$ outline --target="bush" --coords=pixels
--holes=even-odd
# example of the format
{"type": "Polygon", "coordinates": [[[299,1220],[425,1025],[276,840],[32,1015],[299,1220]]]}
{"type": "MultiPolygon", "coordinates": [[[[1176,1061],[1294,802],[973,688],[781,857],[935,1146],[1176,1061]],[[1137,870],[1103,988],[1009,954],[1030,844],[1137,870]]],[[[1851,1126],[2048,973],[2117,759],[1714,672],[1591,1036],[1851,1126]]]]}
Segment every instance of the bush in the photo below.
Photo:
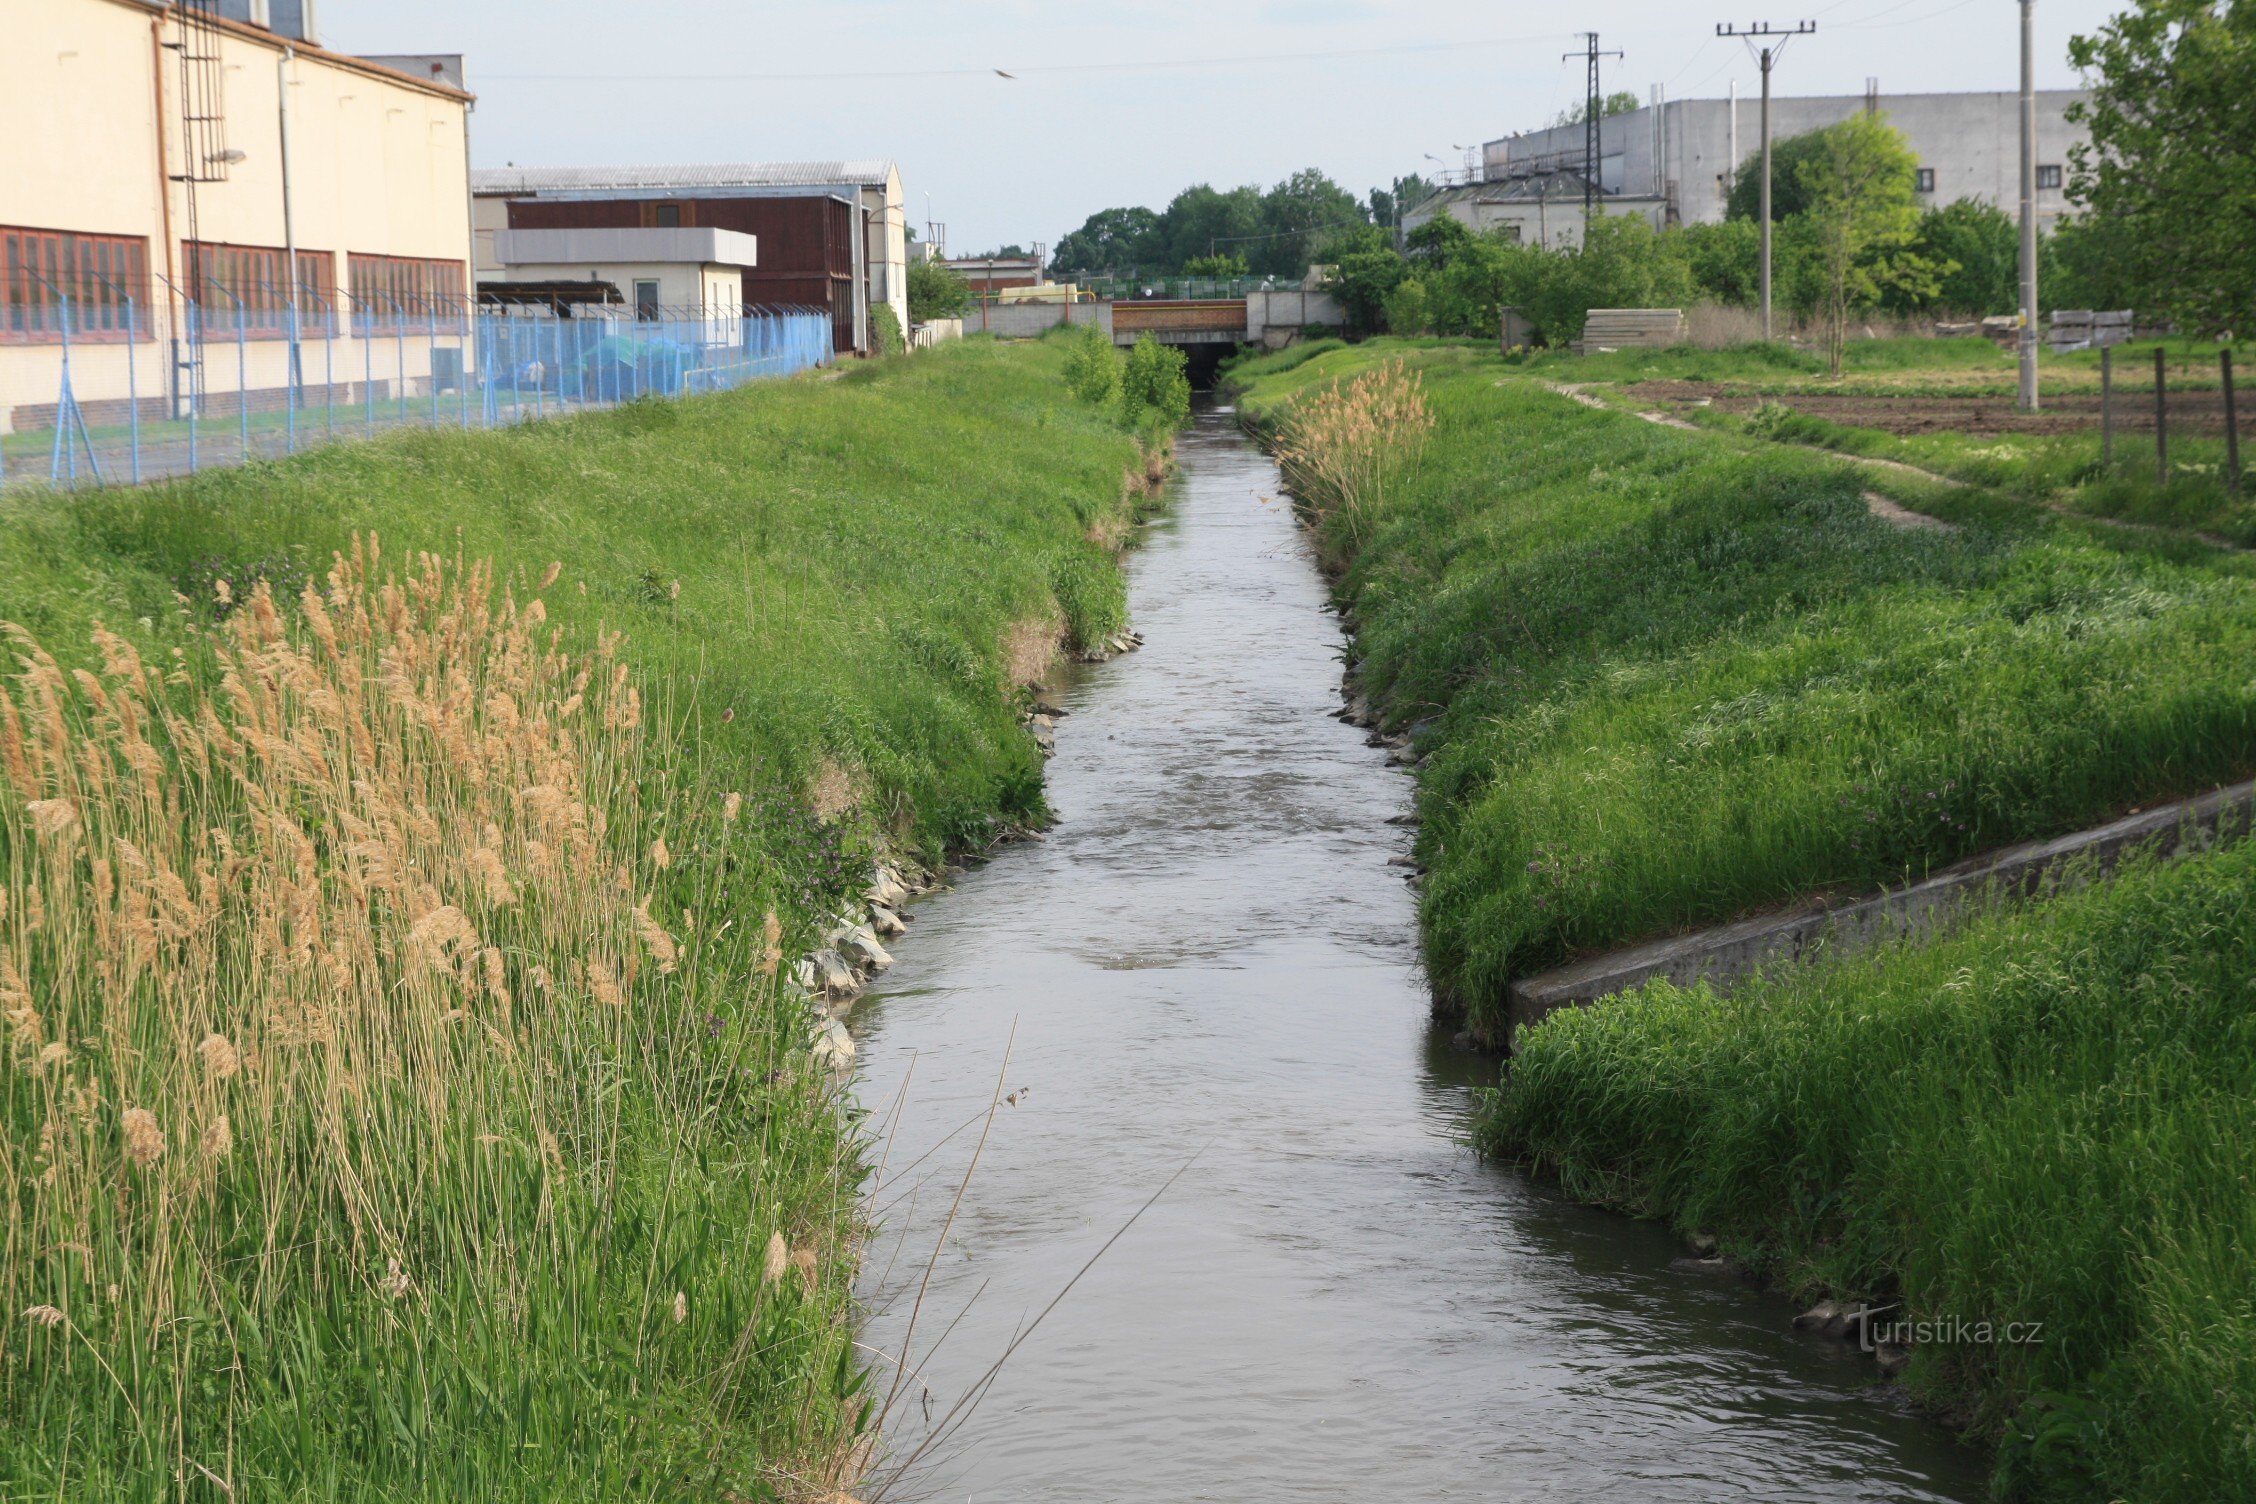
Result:
{"type": "Polygon", "coordinates": [[[870,312],[870,340],[872,353],[878,356],[901,354],[906,348],[904,334],[899,320],[889,303],[873,303],[870,312]]]}
{"type": "Polygon", "coordinates": [[[1110,403],[1119,387],[1121,378],[1121,358],[1110,337],[1097,325],[1084,325],[1068,337],[1073,347],[1067,358],[1064,375],[1068,390],[1078,399],[1096,407],[1110,403]]]}
{"type": "Polygon", "coordinates": [[[1385,299],[1383,317],[1387,331],[1397,335],[1412,336],[1427,333],[1431,324],[1425,284],[1414,276],[1401,282],[1385,299]]]}
{"type": "Polygon", "coordinates": [[[1173,430],[1189,420],[1190,388],[1187,376],[1187,359],[1181,351],[1163,344],[1147,333],[1140,336],[1128,355],[1120,379],[1121,416],[1125,425],[1133,430],[1173,430]]]}
{"type": "Polygon", "coordinates": [[[910,263],[906,277],[909,315],[912,325],[959,316],[967,307],[972,299],[969,285],[958,272],[938,261],[923,261],[910,263]]]}

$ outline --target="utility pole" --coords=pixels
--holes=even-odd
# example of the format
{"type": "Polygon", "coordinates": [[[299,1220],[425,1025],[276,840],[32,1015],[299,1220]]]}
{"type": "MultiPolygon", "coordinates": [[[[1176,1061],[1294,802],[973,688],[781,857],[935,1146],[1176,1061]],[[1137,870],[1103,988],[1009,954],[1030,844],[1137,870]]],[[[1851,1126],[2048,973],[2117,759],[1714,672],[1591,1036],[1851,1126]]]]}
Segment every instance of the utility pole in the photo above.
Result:
{"type": "Polygon", "coordinates": [[[1762,160],[1760,194],[1760,288],[1763,338],[1770,341],[1773,331],[1772,266],[1772,174],[1771,81],[1773,65],[1792,37],[1814,33],[1815,22],[1805,20],[1788,29],[1773,28],[1767,21],[1741,28],[1719,23],[1716,36],[1741,38],[1758,60],[1761,73],[1760,133],[1762,160]]]}
{"type": "Polygon", "coordinates": [[[2038,410],[2037,345],[2038,290],[2037,285],[2037,230],[2035,200],[2035,125],[2033,0],[2020,0],[2020,253],[2021,327],[2019,331],[2019,407],[2029,413],[2038,410]]]}
{"type": "Polygon", "coordinates": [[[1599,36],[1595,31],[1581,34],[1587,39],[1584,52],[1562,54],[1563,61],[1583,56],[1587,63],[1586,99],[1585,103],[1584,210],[1586,227],[1596,212],[1599,193],[1600,127],[1603,99],[1600,86],[1600,59],[1605,56],[1624,57],[1621,51],[1601,52],[1598,46],[1599,36]]]}

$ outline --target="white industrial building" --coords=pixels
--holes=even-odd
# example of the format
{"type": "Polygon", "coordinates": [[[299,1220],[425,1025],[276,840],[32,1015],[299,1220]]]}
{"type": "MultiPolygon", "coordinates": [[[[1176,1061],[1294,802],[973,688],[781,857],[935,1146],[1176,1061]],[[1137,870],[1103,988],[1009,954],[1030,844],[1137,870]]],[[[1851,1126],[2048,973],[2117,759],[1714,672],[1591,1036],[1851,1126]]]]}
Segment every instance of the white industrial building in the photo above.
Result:
{"type": "MultiPolygon", "coordinates": [[[[1597,171],[1604,213],[1637,213],[1655,225],[1709,223],[1724,219],[1734,169],[1757,161],[1761,145],[1759,98],[1677,100],[1602,118],[1597,171]]],[[[1904,135],[1917,157],[1920,202],[1935,206],[1970,197],[2014,211],[2019,201],[2020,96],[2012,91],[1880,95],[1876,89],[1864,94],[1772,99],[1773,141],[1839,122],[1859,112],[1876,111],[1904,135]]],[[[1479,231],[1501,230],[1513,238],[1555,246],[1580,244],[1586,156],[1585,130],[1579,122],[1492,140],[1483,145],[1480,180],[1447,187],[1405,213],[1404,232],[1447,212],[1479,231]]],[[[2082,89],[2037,92],[2037,211],[2040,228],[2048,230],[2070,207],[2064,191],[2069,150],[2089,133],[2066,118],[2068,107],[2087,95],[2082,89]]]]}

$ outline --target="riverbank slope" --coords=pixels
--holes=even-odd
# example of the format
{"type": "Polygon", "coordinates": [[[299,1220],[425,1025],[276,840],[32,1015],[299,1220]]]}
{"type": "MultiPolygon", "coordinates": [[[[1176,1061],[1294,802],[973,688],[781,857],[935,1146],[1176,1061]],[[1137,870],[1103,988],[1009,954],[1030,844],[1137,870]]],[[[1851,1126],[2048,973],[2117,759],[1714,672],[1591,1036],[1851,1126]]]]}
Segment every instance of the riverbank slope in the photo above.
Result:
{"type": "Polygon", "coordinates": [[[0,617],[24,627],[0,727],[9,785],[0,804],[0,993],[12,1066],[0,1091],[0,1147],[12,1188],[0,1222],[0,1423],[12,1437],[0,1474],[16,1491],[155,1500],[193,1483],[278,1499],[816,1497],[844,1482],[862,1411],[849,1320],[859,1152],[782,971],[860,898],[877,855],[930,861],[1046,816],[1026,689],[1060,650],[1122,630],[1126,603],[1114,555],[1156,473],[1133,437],[1065,392],[1062,349],[975,342],[849,372],[496,432],[404,434],[155,488],[10,502],[0,516],[0,617]]]}
{"type": "MultiPolygon", "coordinates": [[[[2256,639],[2256,588],[2245,560],[2171,531],[2134,535],[1976,489],[1883,480],[1810,452],[1670,426],[1575,402],[1498,357],[1464,346],[1382,342],[1253,360],[1235,370],[1241,409],[1285,453],[1322,442],[1365,447],[1362,462],[1301,465],[1303,496],[1357,632],[1352,679],[1382,731],[1406,732],[1421,767],[1422,930],[1437,998],[1493,1038],[1509,981],[1573,958],[1819,895],[1863,893],[2016,840],[2049,836],[2246,776],[2256,762],[2256,696],[2236,664],[2256,639]],[[1330,440],[1309,425],[1316,395],[1399,362],[1427,421],[1387,433],[1344,421],[1330,440]],[[1877,488],[1949,527],[1900,526],[1868,502],[1877,488]]],[[[2249,1137],[2244,1040],[2187,1022],[2196,1009],[2130,990],[2104,1008],[2115,970],[2245,997],[2250,968],[2143,897],[2155,883],[2189,885],[2234,911],[2230,868],[2192,862],[2164,877],[2132,876],[1929,947],[1898,947],[1742,994],[1727,1007],[1658,985],[1527,1029],[1482,1136],[1487,1149],[1560,1172],[1571,1190],[1724,1236],[1728,1251],[1790,1285],[1894,1302],[1909,1320],[2002,1324],[2042,1307],[2043,1345],[1931,1341],[1914,1348],[1908,1383],[2008,1442],[2000,1473],[2023,1490],[2188,1499],[2247,1464],[2248,1432],[2187,1417],[2247,1408],[2256,1380],[2202,1333],[2245,1329],[2252,1268],[2218,1239],[2247,1220],[2245,1181],[2216,1155],[2157,1179],[2168,1124],[2249,1137]],[[2032,1015],[2076,1014],[2076,1027],[2045,1029],[2032,1015]]],[[[1412,409],[1403,392],[1361,410],[1412,409]]]]}

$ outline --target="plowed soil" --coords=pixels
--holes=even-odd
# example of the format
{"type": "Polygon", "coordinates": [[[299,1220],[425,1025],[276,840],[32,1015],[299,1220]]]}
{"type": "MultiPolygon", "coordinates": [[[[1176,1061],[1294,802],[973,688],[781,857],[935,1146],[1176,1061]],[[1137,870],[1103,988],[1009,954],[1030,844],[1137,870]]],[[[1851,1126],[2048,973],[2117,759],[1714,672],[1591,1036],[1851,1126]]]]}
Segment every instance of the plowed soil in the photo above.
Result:
{"type": "MultiPolygon", "coordinates": [[[[1799,413],[1844,425],[1903,435],[1948,432],[1980,436],[2008,434],[2058,434],[2100,427],[2102,401],[2096,393],[2044,397],[2039,413],[2019,412],[2011,396],[1990,395],[1961,397],[1910,396],[1894,397],[1855,393],[1790,393],[1766,396],[1719,393],[1712,383],[1652,380],[1627,386],[1628,394],[1666,410],[1707,405],[1724,412],[1748,413],[1765,401],[1779,402],[1799,413]]],[[[2171,430],[2220,436],[2224,428],[2221,391],[2187,391],[2168,395],[2168,423],[2171,430]]],[[[2155,420],[2152,390],[2120,389],[2112,397],[2117,432],[2151,432],[2155,420]]],[[[2256,435],[2256,393],[2236,392],[2236,419],[2243,438],[2256,435]]]]}

